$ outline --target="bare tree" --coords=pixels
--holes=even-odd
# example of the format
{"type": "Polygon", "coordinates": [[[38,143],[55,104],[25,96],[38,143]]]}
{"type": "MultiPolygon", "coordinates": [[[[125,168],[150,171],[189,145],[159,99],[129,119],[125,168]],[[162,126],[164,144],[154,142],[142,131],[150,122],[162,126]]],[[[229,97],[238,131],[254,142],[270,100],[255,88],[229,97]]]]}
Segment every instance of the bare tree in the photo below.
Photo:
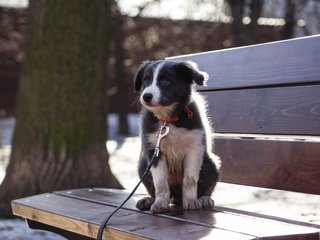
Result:
{"type": "Polygon", "coordinates": [[[113,33],[113,41],[112,41],[114,49],[115,59],[115,76],[116,96],[118,106],[116,108],[119,119],[118,122],[118,131],[120,134],[127,135],[129,134],[129,127],[127,115],[129,111],[128,91],[125,76],[126,76],[125,72],[126,70],[124,65],[125,57],[125,50],[123,44],[125,40],[124,27],[124,17],[121,13],[119,8],[117,4],[113,2],[113,9],[112,13],[113,17],[113,25],[112,29],[113,33]]]}
{"type": "Polygon", "coordinates": [[[304,35],[310,35],[319,34],[320,32],[320,1],[318,0],[301,0],[299,1],[298,2],[298,8],[300,11],[299,17],[300,17],[304,20],[304,24],[302,24],[303,32],[304,30],[304,35]]]}
{"type": "Polygon", "coordinates": [[[295,1],[293,0],[286,0],[286,9],[284,18],[285,20],[285,24],[281,32],[281,35],[283,39],[288,39],[292,38],[294,34],[294,30],[296,23],[295,14],[296,10],[295,1]]]}
{"type": "Polygon", "coordinates": [[[258,37],[258,25],[257,21],[261,14],[261,10],[263,5],[263,0],[251,0],[249,7],[250,9],[250,13],[251,23],[247,26],[243,24],[244,8],[248,1],[242,0],[227,0],[230,6],[231,11],[231,15],[233,19],[231,26],[231,29],[233,37],[233,41],[235,46],[241,46],[251,44],[256,42],[258,37]]]}

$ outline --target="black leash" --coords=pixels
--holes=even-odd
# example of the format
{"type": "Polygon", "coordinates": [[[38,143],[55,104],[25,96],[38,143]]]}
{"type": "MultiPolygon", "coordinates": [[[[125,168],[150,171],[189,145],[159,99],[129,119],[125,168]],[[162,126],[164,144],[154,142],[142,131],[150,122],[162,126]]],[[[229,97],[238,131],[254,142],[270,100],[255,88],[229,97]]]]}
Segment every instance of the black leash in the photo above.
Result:
{"type": "Polygon", "coordinates": [[[103,238],[103,232],[108,222],[115,213],[124,206],[124,205],[133,195],[148,173],[152,166],[156,158],[157,159],[158,158],[160,149],[160,143],[162,138],[168,135],[169,131],[169,127],[165,122],[162,127],[160,129],[159,136],[158,134],[156,145],[153,156],[152,157],[150,162],[137,185],[134,188],[127,198],[106,218],[104,220],[100,225],[99,230],[97,236],[97,240],[102,240],[103,238]]]}

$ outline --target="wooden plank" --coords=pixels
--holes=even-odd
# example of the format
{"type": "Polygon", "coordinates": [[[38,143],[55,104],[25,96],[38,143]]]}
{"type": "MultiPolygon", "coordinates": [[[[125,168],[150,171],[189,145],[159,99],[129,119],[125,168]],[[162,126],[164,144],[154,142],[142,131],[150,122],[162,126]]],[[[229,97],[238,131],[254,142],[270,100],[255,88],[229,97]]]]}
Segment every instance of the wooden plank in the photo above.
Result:
{"type": "MultiPolygon", "coordinates": [[[[38,195],[27,198],[16,200],[12,202],[12,206],[13,214],[21,217],[46,224],[72,232],[79,233],[79,234],[95,238],[98,231],[98,225],[93,223],[90,218],[90,214],[88,214],[88,210],[92,211],[94,217],[94,214],[99,214],[100,210],[98,205],[96,205],[73,199],[69,201],[71,199],[60,197],[56,197],[56,195],[50,194],[41,194],[43,195],[38,195]],[[82,220],[84,219],[89,219],[86,221],[82,220]]],[[[112,239],[120,239],[121,237],[129,239],[145,239],[145,238],[132,234],[110,227],[105,233],[112,239]]],[[[101,208],[101,211],[109,212],[113,211],[109,208],[108,210],[101,208]]]]}
{"type": "Polygon", "coordinates": [[[214,139],[214,144],[215,152],[222,158],[221,181],[231,183],[260,187],[301,192],[303,193],[320,194],[320,142],[297,141],[283,140],[252,139],[224,138],[220,137],[214,139]]]}
{"type": "Polygon", "coordinates": [[[269,215],[262,213],[249,211],[238,209],[240,208],[234,208],[219,206],[215,206],[214,208],[216,211],[228,213],[232,214],[249,216],[267,219],[283,222],[301,226],[305,226],[311,228],[317,229],[316,231],[320,232],[320,224],[309,222],[304,221],[302,222],[298,220],[294,219],[292,219],[284,218],[280,216],[269,215]]]}
{"type": "MultiPolygon", "coordinates": [[[[262,217],[245,214],[241,214],[226,210],[221,211],[209,210],[183,211],[181,208],[172,206],[169,212],[164,214],[159,215],[159,216],[184,222],[199,224],[203,226],[219,228],[234,232],[237,232],[249,235],[254,235],[259,237],[259,239],[272,239],[273,237],[280,236],[284,239],[299,239],[303,236],[307,239],[317,239],[319,230],[299,225],[295,224],[290,224],[287,222],[271,219],[266,219],[262,217]]],[[[76,189],[68,191],[60,191],[56,193],[65,196],[76,197],[74,198],[108,205],[117,206],[127,197],[128,193],[120,190],[98,189],[76,189]]],[[[139,195],[135,195],[125,206],[126,209],[139,212],[135,207],[136,200],[140,198],[139,195]]],[[[149,212],[144,212],[147,214],[152,214],[149,212]]]]}
{"type": "Polygon", "coordinates": [[[290,84],[295,84],[309,82],[319,82],[320,78],[320,35],[307,37],[269,43],[231,49],[222,50],[203,53],[174,57],[168,58],[172,60],[191,60],[197,62],[201,70],[208,72],[210,77],[206,87],[198,88],[205,90],[229,89],[238,88],[290,84]]]}
{"type": "Polygon", "coordinates": [[[270,134],[305,135],[320,135],[320,85],[312,86],[287,87],[275,88],[258,89],[208,92],[202,93],[206,96],[209,103],[208,110],[212,120],[215,132],[234,133],[247,133],[270,134]]]}
{"type": "MultiPolygon", "coordinates": [[[[115,209],[115,207],[83,200],[55,194],[43,194],[13,201],[12,204],[13,213],[18,216],[36,221],[67,230],[71,232],[77,232],[85,236],[96,237],[100,222],[115,209]]],[[[232,239],[255,239],[255,237],[222,229],[203,226],[189,222],[183,222],[172,219],[168,219],[150,214],[122,209],[117,213],[113,217],[109,223],[104,235],[104,239],[198,239],[232,239]]]]}

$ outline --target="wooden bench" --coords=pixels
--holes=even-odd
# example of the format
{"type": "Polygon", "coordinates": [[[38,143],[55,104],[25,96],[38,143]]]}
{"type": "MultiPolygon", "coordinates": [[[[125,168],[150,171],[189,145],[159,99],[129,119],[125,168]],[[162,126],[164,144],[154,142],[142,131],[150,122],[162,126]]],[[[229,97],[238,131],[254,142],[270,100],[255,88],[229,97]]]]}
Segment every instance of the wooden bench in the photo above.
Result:
{"type": "MultiPolygon", "coordinates": [[[[216,133],[213,137],[215,141],[215,152],[222,157],[221,181],[229,183],[299,192],[320,195],[320,35],[304,38],[245,47],[171,58],[175,60],[192,60],[198,63],[200,69],[208,72],[211,77],[208,86],[199,89],[208,99],[210,113],[216,133]]],[[[217,206],[211,210],[185,211],[173,206],[167,214],[153,215],[149,212],[138,211],[134,206],[136,202],[141,196],[135,195],[110,221],[105,231],[104,239],[262,239],[320,239],[320,225],[311,224],[217,206]]],[[[92,239],[96,237],[99,225],[107,215],[113,211],[128,195],[127,191],[107,189],[76,189],[74,190],[53,192],[11,201],[13,213],[27,220],[31,228],[44,229],[56,232],[70,239],[92,239]]]]}

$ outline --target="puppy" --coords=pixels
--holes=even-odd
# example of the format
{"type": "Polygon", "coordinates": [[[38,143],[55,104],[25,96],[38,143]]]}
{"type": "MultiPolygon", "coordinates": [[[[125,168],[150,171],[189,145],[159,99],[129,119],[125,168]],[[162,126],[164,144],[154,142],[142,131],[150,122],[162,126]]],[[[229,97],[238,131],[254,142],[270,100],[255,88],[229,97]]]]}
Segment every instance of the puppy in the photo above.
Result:
{"type": "Polygon", "coordinates": [[[139,68],[134,78],[134,87],[136,92],[140,92],[140,101],[142,105],[140,124],[142,146],[140,156],[138,171],[140,178],[145,171],[153,155],[160,128],[164,124],[170,127],[169,134],[160,141],[160,153],[143,182],[151,197],[145,197],[137,202],[136,207],[141,210],[150,210],[154,213],[167,212],[170,203],[182,205],[185,210],[213,207],[214,202],[210,197],[218,180],[220,161],[218,157],[212,153],[211,132],[210,125],[205,110],[205,100],[193,90],[193,84],[203,85],[208,78],[208,74],[199,70],[196,64],[190,61],[180,62],[163,60],[159,61],[146,61],[139,68]]]}

